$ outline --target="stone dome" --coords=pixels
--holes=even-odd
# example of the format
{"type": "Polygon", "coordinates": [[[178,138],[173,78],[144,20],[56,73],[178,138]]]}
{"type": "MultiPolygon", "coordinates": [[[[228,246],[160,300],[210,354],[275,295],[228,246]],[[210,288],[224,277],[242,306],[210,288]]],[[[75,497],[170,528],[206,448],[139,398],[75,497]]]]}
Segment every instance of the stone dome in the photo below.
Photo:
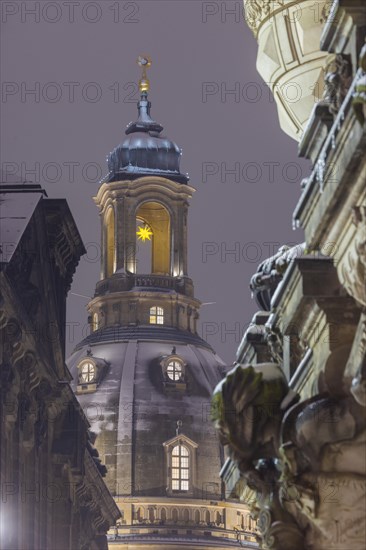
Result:
{"type": "Polygon", "coordinates": [[[128,125],[125,132],[127,136],[109,155],[107,159],[109,172],[102,182],[110,182],[139,177],[151,174],[169,178],[180,183],[188,183],[188,176],[180,173],[180,164],[181,150],[175,142],[166,137],[161,135],[163,128],[160,124],[151,119],[150,114],[151,103],[147,100],[147,93],[143,92],[138,105],[139,116],[137,121],[128,125]]]}
{"type": "Polygon", "coordinates": [[[166,446],[178,435],[192,443],[195,455],[194,476],[191,480],[189,490],[190,498],[202,498],[202,491],[217,499],[221,497],[221,485],[219,474],[223,459],[223,452],[211,421],[210,406],[212,391],[222,377],[224,364],[210,346],[196,334],[169,327],[129,327],[101,329],[93,333],[76,347],[68,362],[73,378],[73,385],[81,405],[91,424],[91,429],[97,434],[96,443],[100,455],[108,470],[106,481],[113,494],[144,496],[169,496],[166,461],[166,446]],[[91,359],[100,371],[96,384],[85,391],[80,382],[80,366],[91,359]],[[179,380],[169,378],[164,368],[170,356],[182,362],[183,374],[179,380]]]}

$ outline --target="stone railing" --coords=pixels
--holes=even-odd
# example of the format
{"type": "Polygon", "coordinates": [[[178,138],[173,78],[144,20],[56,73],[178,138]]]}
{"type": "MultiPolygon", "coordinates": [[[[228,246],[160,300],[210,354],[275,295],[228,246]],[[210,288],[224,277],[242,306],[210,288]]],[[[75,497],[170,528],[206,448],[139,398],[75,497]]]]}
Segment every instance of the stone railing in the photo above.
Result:
{"type": "Polygon", "coordinates": [[[99,296],[115,292],[129,291],[135,288],[138,289],[152,289],[173,290],[184,295],[193,296],[193,287],[191,279],[184,277],[174,277],[166,275],[144,274],[125,274],[121,275],[117,273],[110,278],[102,280],[97,283],[95,295],[99,296]]]}
{"type": "Polygon", "coordinates": [[[177,280],[169,276],[158,275],[148,274],[145,275],[141,274],[142,275],[133,275],[133,287],[149,287],[165,289],[170,289],[174,290],[177,286],[177,280]]]}

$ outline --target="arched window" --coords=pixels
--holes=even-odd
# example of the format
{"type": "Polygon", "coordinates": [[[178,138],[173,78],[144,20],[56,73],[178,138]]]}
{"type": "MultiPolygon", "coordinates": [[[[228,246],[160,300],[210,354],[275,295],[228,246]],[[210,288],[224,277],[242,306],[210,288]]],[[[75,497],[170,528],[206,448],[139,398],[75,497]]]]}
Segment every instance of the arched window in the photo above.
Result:
{"type": "Polygon", "coordinates": [[[140,506],[137,510],[136,514],[136,518],[140,523],[143,519],[142,508],[141,510],[140,506]]]}
{"type": "Polygon", "coordinates": [[[217,511],[216,514],[216,525],[220,525],[221,523],[221,515],[219,511],[217,511]]]}
{"type": "Polygon", "coordinates": [[[161,511],[161,521],[164,522],[166,521],[167,517],[166,509],[164,508],[162,508],[161,511]]]}
{"type": "Polygon", "coordinates": [[[205,515],[205,520],[208,525],[210,522],[210,513],[207,509],[205,515]]]}
{"type": "Polygon", "coordinates": [[[136,272],[143,273],[149,273],[167,275],[171,275],[171,230],[170,215],[166,207],[159,203],[154,201],[150,201],[144,203],[139,206],[136,212],[137,232],[136,255],[136,272]]]}
{"type": "Polygon", "coordinates": [[[152,306],[150,309],[150,324],[163,324],[164,322],[164,311],[162,307],[156,306],[152,306]]]}
{"type": "Polygon", "coordinates": [[[187,523],[189,522],[189,513],[188,509],[184,509],[183,514],[183,521],[187,523]]]}
{"type": "Polygon", "coordinates": [[[92,330],[94,331],[98,330],[99,326],[99,321],[98,314],[96,313],[94,313],[92,317],[92,330]]]}
{"type": "Polygon", "coordinates": [[[167,368],[166,372],[169,379],[173,381],[177,381],[181,379],[183,374],[182,364],[178,361],[176,360],[172,360],[167,364],[167,368]]]}
{"type": "Polygon", "coordinates": [[[176,508],[175,507],[172,511],[172,520],[175,524],[176,523],[178,522],[178,512],[176,508]]]}
{"type": "Polygon", "coordinates": [[[107,209],[105,221],[106,241],[105,240],[106,250],[105,248],[106,261],[105,265],[106,267],[105,277],[110,277],[114,273],[115,267],[115,219],[114,210],[112,206],[107,209]]]}
{"type": "Polygon", "coordinates": [[[154,508],[152,507],[150,507],[149,510],[149,520],[152,524],[154,522],[155,518],[154,508]]]}
{"type": "Polygon", "coordinates": [[[200,514],[199,510],[196,510],[195,513],[194,520],[195,518],[195,523],[198,524],[200,523],[200,514]]]}
{"type": "Polygon", "coordinates": [[[172,450],[172,491],[189,491],[189,450],[184,446],[178,443],[172,450]]]}

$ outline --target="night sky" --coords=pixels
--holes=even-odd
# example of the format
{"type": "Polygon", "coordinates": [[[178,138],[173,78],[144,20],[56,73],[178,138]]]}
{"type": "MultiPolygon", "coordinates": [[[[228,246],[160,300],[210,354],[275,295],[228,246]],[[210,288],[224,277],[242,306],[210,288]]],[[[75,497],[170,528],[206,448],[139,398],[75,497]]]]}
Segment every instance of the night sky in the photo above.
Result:
{"type": "Polygon", "coordinates": [[[99,2],[1,2],[2,32],[1,65],[2,93],[1,160],[2,170],[43,185],[50,197],[63,197],[67,199],[87,250],[78,267],[68,301],[67,352],[71,351],[87,330],[86,296],[92,297],[99,274],[100,229],[98,212],[92,198],[97,192],[99,179],[107,172],[105,157],[123,138],[125,126],[136,118],[137,84],[141,72],[135,60],[139,54],[149,54],[153,60],[149,75],[151,86],[152,117],[164,126],[164,133],[183,149],[181,171],[189,173],[191,185],[196,188],[191,204],[189,218],[189,274],[194,280],[196,297],[205,302],[216,302],[202,307],[199,332],[229,365],[234,359],[236,348],[257,307],[250,295],[249,282],[258,264],[285,243],[302,242],[302,231],[292,231],[291,216],[300,194],[301,179],[307,175],[308,163],[297,158],[297,143],[282,132],[279,126],[275,104],[268,88],[256,71],[257,44],[242,16],[241,2],[151,1],[122,2],[106,0],[99,2]]]}

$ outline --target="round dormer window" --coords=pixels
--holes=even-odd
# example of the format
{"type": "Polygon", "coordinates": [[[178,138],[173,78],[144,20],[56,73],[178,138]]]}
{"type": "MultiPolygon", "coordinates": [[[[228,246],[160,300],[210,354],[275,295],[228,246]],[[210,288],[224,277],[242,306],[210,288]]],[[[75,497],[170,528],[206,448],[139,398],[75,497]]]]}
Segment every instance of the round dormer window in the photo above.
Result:
{"type": "Polygon", "coordinates": [[[93,362],[89,360],[87,360],[80,364],[79,369],[79,382],[82,384],[90,383],[94,381],[96,376],[96,368],[93,362]]]}
{"type": "Polygon", "coordinates": [[[183,370],[182,365],[178,360],[170,360],[167,365],[166,373],[170,380],[174,381],[178,381],[182,379],[183,374],[183,370]]]}

